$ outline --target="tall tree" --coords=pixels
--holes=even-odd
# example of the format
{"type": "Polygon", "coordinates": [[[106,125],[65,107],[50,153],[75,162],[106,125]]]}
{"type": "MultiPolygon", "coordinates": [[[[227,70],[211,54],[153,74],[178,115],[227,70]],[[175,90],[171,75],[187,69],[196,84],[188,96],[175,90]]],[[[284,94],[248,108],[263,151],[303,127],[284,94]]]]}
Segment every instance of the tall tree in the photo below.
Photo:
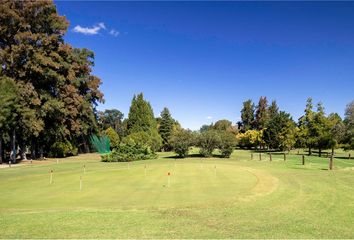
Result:
{"type": "Polygon", "coordinates": [[[345,126],[345,132],[344,141],[346,144],[346,148],[350,149],[354,149],[354,101],[352,101],[347,106],[346,105],[344,122],[345,126]]]}
{"type": "Polygon", "coordinates": [[[86,137],[95,131],[96,124],[95,108],[98,102],[103,101],[103,95],[98,88],[101,82],[99,78],[91,75],[94,57],[92,52],[86,49],[76,49],[65,43],[63,38],[68,26],[65,17],[58,15],[55,5],[50,1],[2,1],[0,8],[0,50],[1,75],[14,79],[19,90],[21,98],[19,110],[17,135],[19,143],[31,145],[32,155],[38,150],[41,156],[46,149],[48,150],[55,141],[69,140],[73,142],[83,142],[86,137]]]}
{"type": "Polygon", "coordinates": [[[315,145],[317,140],[314,129],[314,116],[312,98],[308,98],[307,101],[305,110],[305,114],[299,119],[299,138],[300,144],[308,148],[309,155],[312,155],[312,150],[315,145]]]}
{"type": "Polygon", "coordinates": [[[123,124],[123,120],[124,114],[118,110],[116,109],[106,109],[106,110],[98,112],[98,116],[100,124],[101,124],[103,129],[107,129],[110,127],[114,129],[119,135],[121,138],[124,134],[123,133],[124,129],[123,124]]]}
{"type": "Polygon", "coordinates": [[[254,118],[255,106],[251,99],[248,100],[244,102],[243,103],[243,107],[241,111],[241,115],[242,125],[243,131],[245,132],[251,129],[254,123],[254,118]]]}
{"type": "Polygon", "coordinates": [[[268,113],[269,119],[271,119],[275,117],[279,112],[279,108],[275,100],[274,99],[268,109],[268,113]]]}
{"type": "Polygon", "coordinates": [[[154,151],[158,150],[161,146],[162,139],[158,133],[156,120],[154,117],[153,110],[149,102],[145,100],[142,93],[141,93],[136,96],[134,96],[131,105],[130,110],[128,115],[127,126],[127,131],[129,135],[127,137],[136,141],[143,142],[148,142],[148,144],[154,151]],[[145,141],[148,135],[148,141],[145,141]]]}
{"type": "Polygon", "coordinates": [[[169,109],[165,107],[161,113],[161,118],[159,126],[159,133],[162,138],[163,149],[166,151],[171,150],[170,140],[173,133],[174,121],[172,117],[171,116],[169,109]]]}
{"type": "Polygon", "coordinates": [[[345,126],[340,116],[336,113],[332,113],[328,116],[329,132],[330,130],[329,137],[330,135],[329,144],[330,149],[331,147],[332,154],[333,156],[334,152],[334,149],[343,141],[345,134],[345,126]]]}
{"type": "Polygon", "coordinates": [[[265,97],[260,97],[259,102],[256,108],[255,119],[255,125],[256,129],[260,130],[265,128],[267,123],[269,119],[268,110],[268,105],[267,98],[265,97]]]}

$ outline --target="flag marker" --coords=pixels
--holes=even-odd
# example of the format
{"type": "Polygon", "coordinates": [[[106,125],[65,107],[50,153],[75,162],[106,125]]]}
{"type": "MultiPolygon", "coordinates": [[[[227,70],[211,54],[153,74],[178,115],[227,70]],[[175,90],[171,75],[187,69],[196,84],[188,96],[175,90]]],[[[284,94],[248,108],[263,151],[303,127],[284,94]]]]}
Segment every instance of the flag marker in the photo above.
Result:
{"type": "Polygon", "coordinates": [[[51,168],[50,173],[50,184],[52,184],[53,180],[53,171],[51,168]]]}
{"type": "Polygon", "coordinates": [[[171,176],[170,172],[168,172],[168,187],[170,187],[170,176],[171,176]]]}

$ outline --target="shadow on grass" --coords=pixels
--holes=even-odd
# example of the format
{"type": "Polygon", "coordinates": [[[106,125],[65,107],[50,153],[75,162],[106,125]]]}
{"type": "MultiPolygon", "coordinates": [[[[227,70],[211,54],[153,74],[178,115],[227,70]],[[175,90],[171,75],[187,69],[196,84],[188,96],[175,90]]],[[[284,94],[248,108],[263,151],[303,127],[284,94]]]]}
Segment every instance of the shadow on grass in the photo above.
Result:
{"type": "MultiPolygon", "coordinates": [[[[224,158],[220,155],[214,154],[213,155],[209,157],[205,157],[205,156],[198,153],[192,153],[194,154],[190,154],[184,158],[206,158],[204,159],[213,158],[224,158]]],[[[172,156],[166,156],[162,158],[173,159],[185,159],[182,157],[177,156],[179,155],[176,155],[172,156]]]]}

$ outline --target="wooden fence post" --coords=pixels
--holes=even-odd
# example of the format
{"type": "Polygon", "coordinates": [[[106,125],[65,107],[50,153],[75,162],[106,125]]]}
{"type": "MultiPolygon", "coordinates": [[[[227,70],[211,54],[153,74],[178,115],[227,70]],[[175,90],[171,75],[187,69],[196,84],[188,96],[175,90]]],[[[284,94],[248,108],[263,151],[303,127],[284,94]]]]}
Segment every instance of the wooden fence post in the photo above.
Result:
{"type": "Polygon", "coordinates": [[[305,165],[305,157],[306,156],[302,155],[302,165],[305,165]]]}
{"type": "Polygon", "coordinates": [[[263,154],[259,153],[259,161],[263,160],[262,159],[262,155],[263,154]]]}
{"type": "Polygon", "coordinates": [[[269,159],[271,163],[272,159],[272,153],[269,153],[269,155],[270,159],[269,159]]]}
{"type": "Polygon", "coordinates": [[[286,161],[286,154],[284,153],[283,157],[284,155],[284,161],[286,161]]]}

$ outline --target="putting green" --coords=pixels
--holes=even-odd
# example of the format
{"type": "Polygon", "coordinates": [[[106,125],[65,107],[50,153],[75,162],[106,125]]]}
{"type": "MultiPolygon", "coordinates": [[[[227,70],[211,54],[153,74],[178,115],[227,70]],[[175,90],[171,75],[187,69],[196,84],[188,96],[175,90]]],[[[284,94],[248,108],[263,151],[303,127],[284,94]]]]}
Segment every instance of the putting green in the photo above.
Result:
{"type": "MultiPolygon", "coordinates": [[[[4,203],[0,208],[5,209],[14,207],[24,209],[50,210],[64,208],[89,208],[132,209],[182,207],[197,205],[240,200],[248,200],[270,193],[277,188],[277,179],[264,172],[247,167],[242,167],[225,162],[205,161],[163,160],[165,161],[149,161],[129,163],[107,163],[91,162],[79,164],[75,163],[63,163],[39,166],[26,166],[21,169],[15,169],[20,173],[7,181],[7,185],[2,187],[0,201],[4,203]],[[50,170],[53,170],[52,184],[50,184],[50,170]],[[80,192],[80,175],[82,180],[80,192]],[[19,180],[24,184],[18,185],[19,180]]],[[[6,173],[11,174],[11,169],[6,173]]]]}
{"type": "Polygon", "coordinates": [[[272,162],[265,152],[261,161],[256,156],[252,161],[248,150],[236,150],[230,159],[211,158],[202,159],[194,155],[185,159],[173,159],[173,153],[159,153],[159,159],[126,163],[101,163],[99,155],[89,154],[59,160],[58,165],[55,159],[25,163],[22,166],[0,169],[0,238],[140,238],[308,238],[353,238],[354,206],[353,188],[354,184],[354,161],[346,158],[347,152],[338,152],[334,161],[334,171],[328,171],[328,159],[324,157],[306,156],[306,164],[302,165],[302,156],[295,151],[288,155],[285,162],[282,153],[273,153],[272,162]],[[53,183],[49,184],[51,168],[53,172],[53,183]],[[82,179],[82,189],[80,192],[80,175],[82,179]],[[170,175],[170,186],[168,186],[168,171],[170,175]]]}

